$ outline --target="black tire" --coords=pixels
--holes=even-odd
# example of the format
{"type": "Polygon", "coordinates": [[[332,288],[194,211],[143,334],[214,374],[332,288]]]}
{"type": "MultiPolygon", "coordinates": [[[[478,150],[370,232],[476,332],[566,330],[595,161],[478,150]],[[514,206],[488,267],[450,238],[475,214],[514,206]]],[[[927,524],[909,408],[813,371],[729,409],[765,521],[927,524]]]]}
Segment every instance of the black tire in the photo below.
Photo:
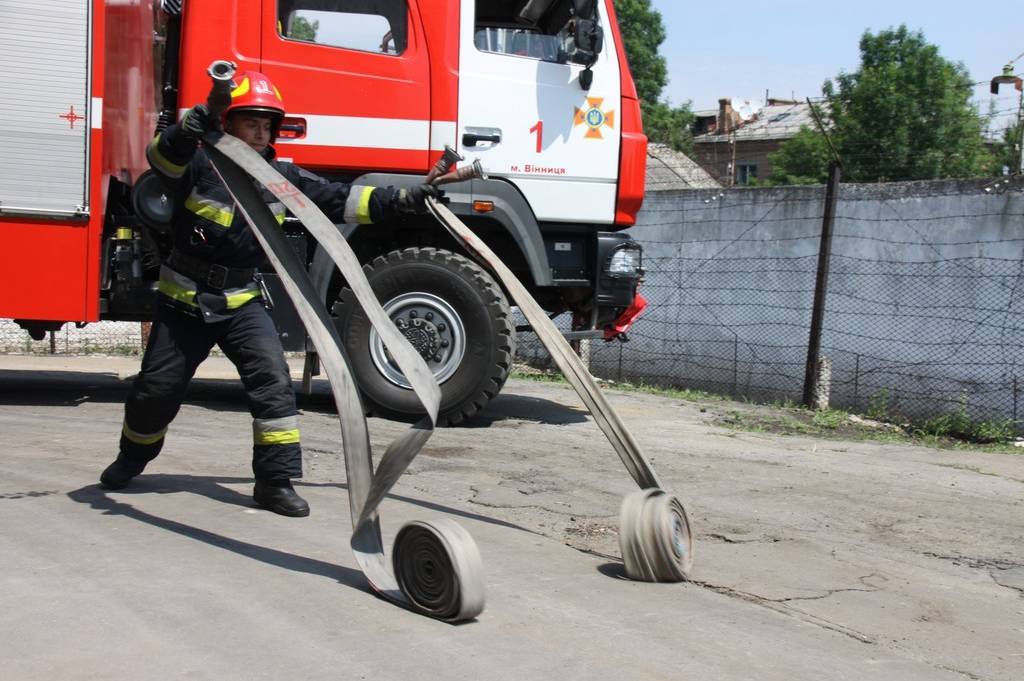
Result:
{"type": "MultiPolygon", "coordinates": [[[[479,412],[501,389],[509,373],[514,355],[515,335],[507,299],[493,278],[473,261],[452,252],[430,248],[409,248],[379,256],[363,269],[378,298],[393,320],[406,326],[403,331],[421,353],[438,378],[442,391],[439,419],[440,425],[455,425],[479,412]]],[[[399,383],[404,379],[394,366],[350,288],[344,287],[333,308],[339,333],[367,411],[375,415],[405,419],[424,413],[414,393],[399,383]]]]}

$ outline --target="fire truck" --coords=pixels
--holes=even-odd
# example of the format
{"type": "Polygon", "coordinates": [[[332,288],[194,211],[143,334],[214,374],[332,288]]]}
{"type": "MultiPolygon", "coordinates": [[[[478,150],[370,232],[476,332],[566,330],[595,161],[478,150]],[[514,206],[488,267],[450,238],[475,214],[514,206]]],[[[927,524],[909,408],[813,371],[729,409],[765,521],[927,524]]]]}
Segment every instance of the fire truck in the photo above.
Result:
{"type": "MultiPolygon", "coordinates": [[[[279,88],[288,111],[276,147],[278,156],[331,179],[398,187],[418,184],[448,146],[470,163],[479,160],[488,176],[446,186],[450,208],[499,255],[551,315],[570,314],[574,333],[613,337],[630,322],[641,272],[641,247],[620,231],[633,224],[642,203],[647,142],[612,0],[163,0],[51,0],[40,3],[11,0],[0,6],[0,318],[14,319],[36,339],[68,322],[147,321],[155,315],[158,268],[168,253],[172,208],[144,157],[151,138],[209,92],[208,64],[220,58],[266,74],[279,88]]],[[[382,306],[431,366],[442,389],[441,422],[454,425],[477,412],[501,390],[511,367],[517,330],[505,291],[428,216],[381,225],[337,225],[362,262],[382,306]]],[[[420,405],[330,259],[292,218],[282,226],[334,318],[368,411],[393,417],[417,413],[420,405]]],[[[316,356],[270,267],[264,276],[276,304],[272,312],[286,350],[307,351],[306,378],[317,372],[316,356]]]]}

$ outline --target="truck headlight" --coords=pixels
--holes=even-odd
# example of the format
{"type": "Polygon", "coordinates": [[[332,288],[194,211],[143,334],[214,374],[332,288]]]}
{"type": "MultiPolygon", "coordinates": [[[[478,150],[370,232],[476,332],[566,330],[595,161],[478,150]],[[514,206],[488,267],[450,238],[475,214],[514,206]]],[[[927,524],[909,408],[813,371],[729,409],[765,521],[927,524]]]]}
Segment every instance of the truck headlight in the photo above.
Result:
{"type": "Polygon", "coordinates": [[[625,244],[614,251],[609,261],[606,269],[609,274],[632,276],[640,274],[642,262],[641,249],[632,244],[625,244]]]}

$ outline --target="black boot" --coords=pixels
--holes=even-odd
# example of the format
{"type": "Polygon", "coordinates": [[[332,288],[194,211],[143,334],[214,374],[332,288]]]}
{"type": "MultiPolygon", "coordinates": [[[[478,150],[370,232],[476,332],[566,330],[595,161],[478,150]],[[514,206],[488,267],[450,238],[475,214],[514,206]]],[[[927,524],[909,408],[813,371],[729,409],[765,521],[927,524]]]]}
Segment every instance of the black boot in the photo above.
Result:
{"type": "Polygon", "coordinates": [[[309,515],[310,511],[308,503],[297,494],[291,484],[290,480],[265,480],[257,479],[254,486],[253,498],[258,505],[279,514],[291,517],[304,517],[309,515]]]}
{"type": "Polygon", "coordinates": [[[119,454],[115,461],[108,466],[102,473],[100,477],[100,483],[105,489],[116,490],[123,489],[129,485],[133,478],[142,473],[145,467],[147,462],[139,462],[130,460],[123,455],[119,454]]]}

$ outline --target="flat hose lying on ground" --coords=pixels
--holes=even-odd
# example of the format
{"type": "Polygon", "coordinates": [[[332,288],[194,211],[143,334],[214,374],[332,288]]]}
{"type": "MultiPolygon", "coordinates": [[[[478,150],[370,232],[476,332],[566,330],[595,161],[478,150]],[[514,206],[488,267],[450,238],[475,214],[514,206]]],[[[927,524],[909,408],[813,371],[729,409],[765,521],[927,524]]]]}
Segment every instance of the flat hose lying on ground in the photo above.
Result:
{"type": "Polygon", "coordinates": [[[625,498],[621,512],[620,541],[627,577],[644,581],[680,581],[687,578],[693,562],[692,528],[683,506],[677,498],[664,492],[654,472],[634,439],[605,398],[587,369],[551,320],[518,279],[487,245],[445,206],[433,199],[428,199],[428,209],[449,232],[497,276],[575,391],[579,396],[641,490],[625,498]]]}
{"type": "Polygon", "coordinates": [[[227,134],[208,134],[204,139],[210,160],[264,249],[310,335],[329,380],[339,415],[347,477],[353,533],[350,543],[358,563],[373,588],[381,596],[422,613],[449,621],[471,620],[483,610],[484,601],[481,560],[475,543],[466,531],[449,519],[409,523],[399,531],[393,550],[394,574],[387,562],[381,536],[378,506],[434,431],[441,397],[440,389],[427,365],[382,309],[356,257],[336,226],[304,195],[245,143],[227,134]],[[390,444],[374,470],[367,426],[359,395],[346,359],[341,352],[342,342],[300,259],[295,255],[252,179],[258,181],[292,212],[333,259],[372,324],[428,413],[390,444]]]}

